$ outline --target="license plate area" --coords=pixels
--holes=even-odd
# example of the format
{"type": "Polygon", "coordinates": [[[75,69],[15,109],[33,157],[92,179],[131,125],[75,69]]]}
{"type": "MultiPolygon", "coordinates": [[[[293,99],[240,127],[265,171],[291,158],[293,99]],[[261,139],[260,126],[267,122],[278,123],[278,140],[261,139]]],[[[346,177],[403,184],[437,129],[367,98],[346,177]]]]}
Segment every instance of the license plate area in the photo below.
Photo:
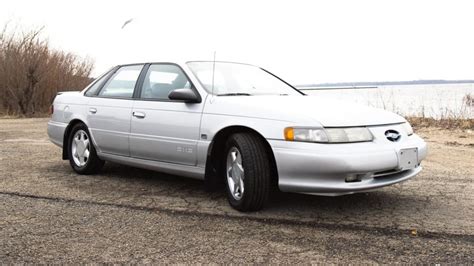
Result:
{"type": "Polygon", "coordinates": [[[418,149],[416,148],[410,148],[408,149],[402,149],[398,151],[399,168],[402,170],[406,170],[415,168],[417,166],[418,162],[418,149]]]}

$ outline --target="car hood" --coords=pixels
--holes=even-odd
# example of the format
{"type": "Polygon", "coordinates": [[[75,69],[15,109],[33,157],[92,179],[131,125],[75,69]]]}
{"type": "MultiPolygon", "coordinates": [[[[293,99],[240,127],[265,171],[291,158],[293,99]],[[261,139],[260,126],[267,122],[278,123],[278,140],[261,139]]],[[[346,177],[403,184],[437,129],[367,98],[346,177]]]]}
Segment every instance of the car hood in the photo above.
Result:
{"type": "Polygon", "coordinates": [[[311,96],[219,96],[215,97],[208,97],[205,112],[208,113],[268,119],[292,122],[297,126],[314,126],[321,125],[327,127],[362,126],[380,125],[406,122],[404,118],[396,114],[380,109],[339,101],[329,100],[321,97],[311,96]]]}

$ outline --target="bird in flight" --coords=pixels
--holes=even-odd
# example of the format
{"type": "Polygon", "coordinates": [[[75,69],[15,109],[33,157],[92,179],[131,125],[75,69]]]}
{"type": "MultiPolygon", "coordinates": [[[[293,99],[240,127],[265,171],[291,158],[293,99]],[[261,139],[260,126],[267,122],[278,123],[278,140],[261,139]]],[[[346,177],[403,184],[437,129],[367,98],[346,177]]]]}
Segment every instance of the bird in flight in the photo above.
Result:
{"type": "Polygon", "coordinates": [[[124,27],[133,21],[133,18],[132,18],[128,20],[124,22],[124,23],[121,28],[122,29],[124,29],[124,27]]]}

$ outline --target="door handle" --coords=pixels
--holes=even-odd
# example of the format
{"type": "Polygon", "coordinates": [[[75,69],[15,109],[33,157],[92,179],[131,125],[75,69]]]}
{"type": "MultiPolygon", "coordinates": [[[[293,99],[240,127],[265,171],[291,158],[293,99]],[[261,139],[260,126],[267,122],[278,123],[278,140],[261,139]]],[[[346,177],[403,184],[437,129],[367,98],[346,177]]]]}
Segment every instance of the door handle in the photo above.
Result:
{"type": "Polygon", "coordinates": [[[145,118],[146,114],[145,116],[145,113],[141,112],[135,112],[135,111],[131,114],[134,116],[138,118],[145,118]]]}
{"type": "Polygon", "coordinates": [[[97,111],[97,109],[95,108],[89,108],[89,112],[93,114],[95,114],[97,111]]]}

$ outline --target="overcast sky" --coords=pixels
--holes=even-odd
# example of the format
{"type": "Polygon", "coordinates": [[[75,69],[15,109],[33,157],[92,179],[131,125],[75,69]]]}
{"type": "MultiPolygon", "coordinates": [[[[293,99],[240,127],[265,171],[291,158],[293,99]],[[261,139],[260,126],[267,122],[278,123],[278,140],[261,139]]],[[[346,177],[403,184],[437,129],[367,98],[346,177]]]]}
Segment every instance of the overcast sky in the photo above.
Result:
{"type": "Polygon", "coordinates": [[[7,20],[14,24],[19,22],[27,28],[45,26],[44,37],[48,37],[53,47],[95,59],[94,75],[98,75],[114,65],[129,62],[166,60],[170,58],[212,60],[213,52],[217,50],[217,60],[239,61],[260,65],[294,84],[352,81],[387,81],[429,79],[474,79],[474,1],[383,1],[379,0],[369,1],[203,1],[89,1],[3,0],[0,9],[0,22],[2,26],[7,20]],[[132,17],[133,21],[121,29],[124,22],[132,17]]]}

